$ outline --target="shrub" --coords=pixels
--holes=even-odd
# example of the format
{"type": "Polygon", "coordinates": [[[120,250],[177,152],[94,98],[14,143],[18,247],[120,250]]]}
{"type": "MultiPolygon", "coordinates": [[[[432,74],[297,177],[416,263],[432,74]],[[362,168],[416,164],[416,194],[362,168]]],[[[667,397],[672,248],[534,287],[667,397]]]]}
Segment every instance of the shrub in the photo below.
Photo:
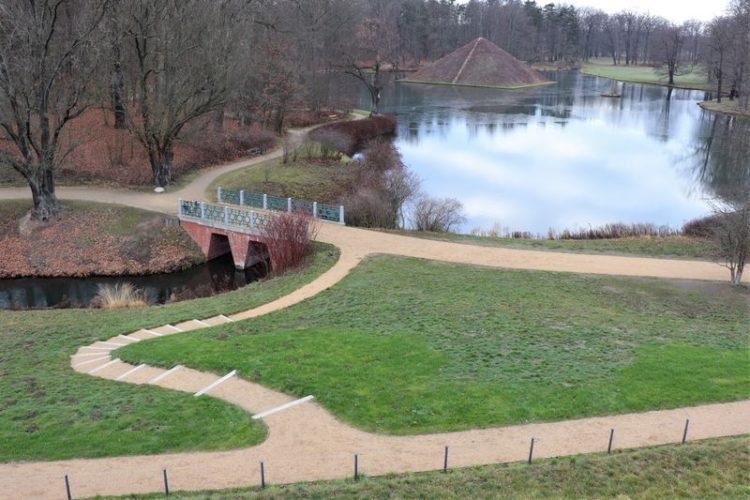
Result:
{"type": "Polygon", "coordinates": [[[450,198],[434,198],[422,196],[417,202],[414,208],[413,216],[415,229],[418,231],[441,232],[449,232],[457,226],[464,222],[465,218],[463,214],[463,206],[458,200],[450,198]]]}
{"type": "Polygon", "coordinates": [[[632,224],[618,223],[613,223],[595,227],[590,227],[586,229],[576,229],[574,230],[566,229],[559,233],[551,229],[548,233],[548,238],[551,239],[591,240],[596,239],[609,239],[635,237],[662,237],[678,235],[679,231],[668,226],[658,226],[648,223],[636,223],[632,224]]]}
{"type": "Polygon", "coordinates": [[[317,128],[310,133],[310,138],[350,156],[354,154],[369,141],[381,137],[395,134],[397,122],[393,116],[383,115],[360,120],[331,123],[317,128]]]}
{"type": "Polygon", "coordinates": [[[272,272],[278,275],[299,265],[309,250],[311,241],[315,238],[318,228],[314,220],[307,214],[302,212],[273,214],[262,228],[262,235],[267,247],[272,264],[272,272]]]}
{"type": "Polygon", "coordinates": [[[143,307],[149,304],[143,291],[137,288],[130,283],[125,282],[112,285],[99,285],[97,293],[91,303],[91,306],[106,309],[118,309],[138,307],[143,307]]]}

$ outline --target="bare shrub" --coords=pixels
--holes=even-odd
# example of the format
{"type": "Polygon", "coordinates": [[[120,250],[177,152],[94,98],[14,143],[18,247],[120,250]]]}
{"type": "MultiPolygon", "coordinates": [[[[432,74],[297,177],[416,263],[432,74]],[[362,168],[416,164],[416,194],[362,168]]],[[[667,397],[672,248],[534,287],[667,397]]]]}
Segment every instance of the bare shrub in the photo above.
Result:
{"type": "Polygon", "coordinates": [[[280,274],[299,265],[310,250],[310,244],[317,234],[318,227],[314,219],[304,212],[274,214],[262,228],[262,235],[272,261],[272,273],[280,274]]]}
{"type": "Polygon", "coordinates": [[[413,213],[414,224],[416,231],[443,232],[449,232],[457,226],[464,222],[465,218],[463,214],[463,206],[460,201],[452,198],[432,198],[427,196],[423,196],[416,202],[413,213]]]}
{"type": "Polygon", "coordinates": [[[341,152],[351,156],[363,145],[372,140],[380,137],[395,134],[397,123],[395,117],[383,115],[360,120],[331,123],[317,128],[310,133],[310,138],[316,141],[337,149],[341,152]]]}
{"type": "Polygon", "coordinates": [[[405,167],[398,152],[390,142],[379,140],[369,142],[364,152],[364,160],[357,163],[357,171],[354,183],[355,188],[346,198],[344,202],[346,209],[346,221],[348,225],[394,229],[404,224],[403,207],[417,196],[419,191],[419,178],[405,167]]]}
{"type": "Polygon", "coordinates": [[[148,305],[148,301],[143,291],[139,289],[130,283],[125,282],[112,285],[99,285],[97,293],[91,303],[93,307],[105,309],[118,309],[140,307],[144,307],[148,305]]]}

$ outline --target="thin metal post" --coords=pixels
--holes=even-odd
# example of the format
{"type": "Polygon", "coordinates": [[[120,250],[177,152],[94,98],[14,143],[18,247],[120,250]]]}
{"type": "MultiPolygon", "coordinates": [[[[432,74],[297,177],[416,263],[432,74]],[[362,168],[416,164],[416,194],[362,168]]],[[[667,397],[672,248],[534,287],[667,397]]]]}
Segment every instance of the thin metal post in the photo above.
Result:
{"type": "Polygon", "coordinates": [[[224,223],[228,225],[229,223],[230,217],[229,208],[226,204],[224,207],[224,223]]]}
{"type": "Polygon", "coordinates": [[[256,226],[256,219],[255,212],[251,210],[249,214],[250,214],[250,227],[253,228],[256,226]]]}
{"type": "Polygon", "coordinates": [[[239,199],[239,201],[240,205],[244,205],[244,190],[240,190],[239,199]]]}
{"type": "Polygon", "coordinates": [[[682,440],[682,444],[685,444],[687,440],[687,437],[689,425],[689,419],[686,419],[683,435],[682,440]]]}
{"type": "Polygon", "coordinates": [[[222,188],[219,186],[217,189],[217,200],[220,204],[222,201],[222,188]]]}
{"type": "Polygon", "coordinates": [[[448,467],[448,457],[449,447],[447,446],[445,446],[444,453],[444,457],[443,472],[446,473],[447,473],[448,467]]]}
{"type": "Polygon", "coordinates": [[[267,194],[263,194],[262,205],[263,203],[263,209],[266,210],[267,210],[268,203],[267,202],[267,194]]]}
{"type": "Polygon", "coordinates": [[[292,211],[292,198],[290,197],[291,198],[287,198],[287,209],[288,213],[291,213],[292,211]]]}
{"type": "Polygon", "coordinates": [[[607,453],[610,454],[611,454],[613,441],[614,431],[613,427],[612,429],[610,429],[609,439],[607,453]]]}
{"type": "Polygon", "coordinates": [[[528,460],[528,462],[529,466],[532,462],[533,454],[535,439],[535,438],[532,437],[530,442],[530,446],[528,460]]]}
{"type": "Polygon", "coordinates": [[[163,470],[163,478],[164,484],[165,496],[169,496],[170,492],[169,491],[169,487],[167,470],[165,467],[163,470]]]}
{"type": "Polygon", "coordinates": [[[313,202],[313,218],[317,218],[318,207],[318,203],[317,202],[313,202]]]}
{"type": "Polygon", "coordinates": [[[358,456],[356,453],[354,456],[354,479],[356,482],[359,478],[358,469],[358,456]]]}
{"type": "Polygon", "coordinates": [[[183,215],[183,199],[181,198],[179,198],[178,203],[178,215],[181,216],[183,215]]]}
{"type": "Polygon", "coordinates": [[[64,477],[65,481],[66,490],[67,498],[68,500],[72,500],[69,478],[67,474],[66,473],[64,477]]]}
{"type": "Polygon", "coordinates": [[[200,216],[201,220],[205,219],[205,202],[200,202],[200,216]]]}
{"type": "Polygon", "coordinates": [[[260,465],[261,487],[264,489],[265,489],[266,485],[265,477],[264,464],[261,460],[260,465]]]}
{"type": "Polygon", "coordinates": [[[340,205],[339,210],[339,223],[341,224],[345,224],[344,220],[344,206],[342,205],[340,205]]]}

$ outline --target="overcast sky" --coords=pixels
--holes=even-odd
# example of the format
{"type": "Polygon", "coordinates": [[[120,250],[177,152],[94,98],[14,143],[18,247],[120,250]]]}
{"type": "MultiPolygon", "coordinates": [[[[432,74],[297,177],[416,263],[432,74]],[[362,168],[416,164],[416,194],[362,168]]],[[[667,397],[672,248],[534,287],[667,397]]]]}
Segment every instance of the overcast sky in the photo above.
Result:
{"type": "MultiPolygon", "coordinates": [[[[586,6],[598,8],[609,13],[614,13],[626,9],[642,12],[646,12],[666,18],[676,22],[680,22],[690,19],[697,19],[705,22],[724,13],[729,4],[729,0],[568,0],[554,3],[568,3],[581,7],[586,6]]],[[[548,2],[541,0],[542,4],[548,2]]]]}
{"type": "MultiPolygon", "coordinates": [[[[591,7],[600,9],[608,13],[615,13],[627,9],[639,12],[647,12],[680,23],[689,19],[697,19],[703,21],[708,21],[719,15],[724,14],[730,0],[537,0],[538,4],[543,5],[550,2],[572,4],[578,7],[591,7]]],[[[458,0],[464,2],[469,0],[458,0]]]]}

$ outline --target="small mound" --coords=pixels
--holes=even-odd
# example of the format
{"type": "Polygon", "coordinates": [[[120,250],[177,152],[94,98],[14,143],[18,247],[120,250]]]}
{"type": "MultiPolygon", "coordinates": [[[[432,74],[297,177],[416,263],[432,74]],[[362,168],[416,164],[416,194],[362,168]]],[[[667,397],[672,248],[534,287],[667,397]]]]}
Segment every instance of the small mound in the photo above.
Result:
{"type": "Polygon", "coordinates": [[[412,74],[406,81],[424,83],[434,83],[496,87],[515,87],[545,83],[546,81],[542,75],[514,57],[488,40],[480,37],[427,66],[412,74]]]}

